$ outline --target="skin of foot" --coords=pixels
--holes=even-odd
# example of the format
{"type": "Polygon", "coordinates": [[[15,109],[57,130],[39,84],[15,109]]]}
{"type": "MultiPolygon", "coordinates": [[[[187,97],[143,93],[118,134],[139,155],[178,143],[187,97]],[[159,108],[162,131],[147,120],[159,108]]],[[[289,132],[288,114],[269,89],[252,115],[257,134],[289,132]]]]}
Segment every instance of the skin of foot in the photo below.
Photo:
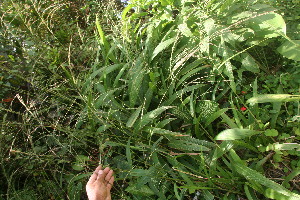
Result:
{"type": "Polygon", "coordinates": [[[113,170],[112,170],[108,167],[106,167],[103,171],[101,166],[98,166],[92,175],[87,183],[86,188],[87,195],[89,200],[111,200],[111,195],[110,191],[112,187],[114,181],[113,170]]]}

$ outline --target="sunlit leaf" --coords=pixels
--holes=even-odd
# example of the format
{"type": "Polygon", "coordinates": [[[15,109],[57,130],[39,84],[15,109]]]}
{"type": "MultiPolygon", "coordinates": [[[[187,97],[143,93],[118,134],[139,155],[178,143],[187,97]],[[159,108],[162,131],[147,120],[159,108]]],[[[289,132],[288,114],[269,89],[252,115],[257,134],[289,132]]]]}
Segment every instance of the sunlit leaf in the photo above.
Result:
{"type": "Polygon", "coordinates": [[[126,124],[127,127],[132,127],[137,119],[140,113],[141,109],[141,107],[140,107],[135,110],[137,111],[134,111],[128,120],[126,124]]]}
{"type": "Polygon", "coordinates": [[[168,39],[162,42],[155,48],[152,56],[151,59],[152,60],[161,52],[167,48],[176,41],[176,37],[174,37],[169,39],[168,39]]]}
{"type": "Polygon", "coordinates": [[[300,40],[290,40],[292,41],[287,41],[280,46],[277,50],[277,51],[285,57],[289,59],[291,59],[296,61],[300,61],[300,40]]]}
{"type": "Polygon", "coordinates": [[[300,100],[300,95],[296,95],[282,94],[265,94],[261,95],[258,95],[247,100],[247,103],[258,103],[275,102],[281,102],[296,101],[300,100]]]}
{"type": "Polygon", "coordinates": [[[267,187],[268,188],[273,190],[279,193],[288,197],[289,197],[289,200],[298,200],[300,199],[300,195],[294,193],[285,188],[277,183],[274,182],[264,176],[258,172],[238,162],[235,162],[231,164],[233,164],[237,172],[242,175],[247,179],[258,183],[267,187]]]}
{"type": "Polygon", "coordinates": [[[258,15],[255,17],[249,20],[250,24],[250,27],[255,31],[258,36],[266,38],[270,38],[279,36],[287,34],[286,33],[286,25],[284,20],[281,15],[280,15],[276,13],[270,13],[269,11],[269,13],[258,15]]]}
{"type": "Polygon", "coordinates": [[[233,140],[246,138],[260,133],[260,131],[251,130],[247,129],[241,129],[235,128],[233,129],[228,129],[223,131],[217,135],[215,139],[218,140],[233,140]]]}
{"type": "Polygon", "coordinates": [[[139,123],[139,126],[137,127],[141,128],[148,124],[149,123],[159,115],[163,112],[167,110],[168,109],[172,108],[172,106],[164,106],[160,107],[154,110],[147,113],[148,114],[143,115],[139,123]]]}
{"type": "Polygon", "coordinates": [[[277,136],[278,135],[278,131],[275,129],[268,129],[263,133],[267,136],[277,136]]]}

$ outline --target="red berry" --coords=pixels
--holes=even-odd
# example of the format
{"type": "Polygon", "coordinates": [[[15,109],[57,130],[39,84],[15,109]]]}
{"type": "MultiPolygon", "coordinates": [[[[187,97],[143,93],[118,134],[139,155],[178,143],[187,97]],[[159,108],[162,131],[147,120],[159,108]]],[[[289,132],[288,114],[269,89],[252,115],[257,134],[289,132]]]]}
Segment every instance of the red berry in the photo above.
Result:
{"type": "Polygon", "coordinates": [[[247,109],[247,108],[243,106],[243,107],[240,108],[241,111],[246,111],[247,109]]]}

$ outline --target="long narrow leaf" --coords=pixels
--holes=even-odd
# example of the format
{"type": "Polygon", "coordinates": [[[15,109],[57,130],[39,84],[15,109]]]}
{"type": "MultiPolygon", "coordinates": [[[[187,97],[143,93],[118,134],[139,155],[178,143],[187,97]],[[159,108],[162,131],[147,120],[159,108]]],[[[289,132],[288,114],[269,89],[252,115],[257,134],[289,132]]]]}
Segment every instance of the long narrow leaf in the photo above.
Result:
{"type": "Polygon", "coordinates": [[[264,95],[258,95],[247,100],[247,103],[258,103],[275,102],[282,102],[295,101],[299,101],[300,99],[300,95],[296,95],[282,94],[266,94],[264,95]]]}
{"type": "Polygon", "coordinates": [[[151,59],[152,60],[161,52],[167,48],[173,43],[176,41],[176,37],[174,37],[162,42],[155,48],[152,56],[151,59]]]}
{"type": "Polygon", "coordinates": [[[300,200],[300,195],[294,193],[285,188],[277,183],[274,182],[270,180],[258,172],[238,162],[234,162],[231,164],[233,164],[237,172],[245,177],[246,179],[254,181],[258,183],[276,191],[279,193],[289,197],[291,198],[288,200],[300,200]]]}
{"type": "Polygon", "coordinates": [[[228,108],[224,108],[224,109],[219,110],[208,117],[205,122],[205,127],[206,127],[219,117],[223,114],[228,110],[228,108]]]}
{"type": "Polygon", "coordinates": [[[139,107],[139,109],[138,107],[134,113],[133,111],[133,113],[128,120],[126,124],[127,127],[132,127],[137,119],[140,113],[141,109],[141,107],[139,107]]]}
{"type": "Polygon", "coordinates": [[[140,129],[142,128],[149,123],[163,112],[168,109],[172,108],[172,106],[164,106],[160,107],[154,110],[147,113],[148,114],[143,115],[139,123],[138,129],[139,128],[140,129]]]}
{"type": "Polygon", "coordinates": [[[215,139],[218,140],[232,140],[241,139],[255,135],[260,133],[260,131],[251,130],[247,129],[241,129],[236,128],[232,129],[228,129],[223,131],[217,135],[215,139]]]}

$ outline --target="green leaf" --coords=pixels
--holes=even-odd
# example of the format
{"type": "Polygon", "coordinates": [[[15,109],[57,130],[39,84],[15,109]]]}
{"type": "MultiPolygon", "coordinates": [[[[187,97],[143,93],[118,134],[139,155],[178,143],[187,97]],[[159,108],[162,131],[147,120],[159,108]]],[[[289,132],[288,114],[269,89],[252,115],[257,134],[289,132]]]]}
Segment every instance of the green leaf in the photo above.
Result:
{"type": "Polygon", "coordinates": [[[233,140],[246,138],[260,133],[260,131],[251,130],[247,129],[241,129],[235,128],[233,129],[228,129],[223,131],[217,135],[215,139],[218,140],[233,140]]]}
{"type": "Polygon", "coordinates": [[[90,160],[90,158],[84,155],[77,155],[76,157],[76,161],[82,163],[83,163],[90,160]]]}
{"type": "Polygon", "coordinates": [[[206,122],[205,121],[214,113],[215,113],[218,108],[218,103],[217,103],[214,101],[206,100],[202,100],[197,103],[196,111],[198,114],[200,121],[206,122]]]}
{"type": "Polygon", "coordinates": [[[276,191],[272,189],[268,188],[267,188],[264,193],[264,195],[268,198],[278,200],[290,200],[294,198],[292,197],[290,197],[283,195],[276,191]]]}
{"type": "Polygon", "coordinates": [[[260,71],[259,67],[255,60],[249,55],[247,55],[243,58],[242,62],[242,66],[247,70],[254,73],[259,73],[260,71]]]}
{"type": "Polygon", "coordinates": [[[244,142],[243,140],[236,140],[232,141],[232,142],[236,148],[238,146],[249,149],[250,150],[258,153],[259,152],[257,148],[255,146],[248,142],[244,142]]]}
{"type": "Polygon", "coordinates": [[[175,182],[174,187],[174,192],[177,199],[177,200],[181,200],[182,198],[182,193],[186,192],[185,191],[185,190],[182,191],[180,197],[178,191],[178,187],[175,182]]]}
{"type": "Polygon", "coordinates": [[[132,159],[130,147],[130,139],[129,139],[126,146],[126,155],[127,161],[130,167],[132,167],[132,159]]]}
{"type": "Polygon", "coordinates": [[[258,103],[275,102],[281,102],[296,101],[300,100],[300,95],[296,95],[282,94],[266,94],[262,95],[258,95],[247,100],[247,103],[258,103]]]}
{"type": "Polygon", "coordinates": [[[133,194],[141,196],[151,196],[156,194],[146,185],[137,186],[136,184],[132,184],[128,186],[125,190],[125,191],[130,193],[133,194]]]}
{"type": "Polygon", "coordinates": [[[276,143],[272,144],[270,144],[266,147],[266,151],[271,151],[271,150],[275,151],[290,150],[296,150],[300,151],[300,144],[294,143],[284,143],[282,144],[276,143]]]}
{"type": "Polygon", "coordinates": [[[253,12],[247,11],[243,11],[245,12],[240,12],[236,14],[235,14],[228,19],[228,23],[231,24],[233,24],[246,19],[249,18],[251,18],[254,14],[253,12]]]}
{"type": "Polygon", "coordinates": [[[126,6],[123,11],[121,16],[122,20],[125,20],[126,19],[126,15],[134,6],[135,5],[131,4],[127,6],[126,6]]]}
{"type": "Polygon", "coordinates": [[[206,200],[214,200],[214,195],[212,194],[207,190],[203,190],[203,198],[206,200]]]}
{"type": "Polygon", "coordinates": [[[84,170],[84,166],[80,163],[74,163],[72,166],[73,169],[77,171],[81,171],[84,170]]]}
{"type": "Polygon", "coordinates": [[[238,162],[234,162],[231,164],[233,164],[237,172],[242,175],[247,179],[258,183],[267,187],[268,188],[272,189],[283,195],[290,197],[290,199],[288,200],[300,200],[300,195],[296,194],[292,192],[280,185],[270,180],[258,172],[238,162]]]}
{"type": "Polygon", "coordinates": [[[103,53],[104,51],[104,57],[107,58],[108,58],[115,63],[117,63],[118,62],[116,58],[112,53],[113,51],[113,47],[112,49],[109,42],[107,42],[105,35],[101,26],[100,23],[98,15],[96,17],[96,26],[98,33],[100,37],[100,42],[99,40],[100,46],[101,44],[104,48],[103,53]]]}
{"type": "Polygon", "coordinates": [[[148,114],[143,115],[139,123],[139,124],[138,128],[140,129],[142,128],[149,123],[159,115],[166,110],[172,108],[172,106],[163,106],[161,107],[156,109],[147,113],[148,114]]]}
{"type": "Polygon", "coordinates": [[[128,67],[129,66],[128,63],[126,64],[124,64],[122,68],[119,72],[114,81],[113,86],[113,87],[117,87],[118,83],[122,76],[124,72],[128,67]]]}
{"type": "Polygon", "coordinates": [[[150,133],[151,135],[156,134],[163,135],[167,135],[174,136],[181,135],[183,134],[179,132],[175,132],[164,129],[151,127],[148,127],[144,130],[150,133]]]}
{"type": "Polygon", "coordinates": [[[188,185],[184,185],[177,188],[181,188],[192,189],[199,190],[211,190],[216,188],[202,186],[188,185]]]}
{"type": "Polygon", "coordinates": [[[96,26],[98,33],[100,37],[100,44],[104,46],[105,47],[105,51],[107,54],[110,48],[110,46],[108,42],[107,41],[101,26],[100,23],[99,18],[100,17],[96,16],[96,26]]]}
{"type": "Polygon", "coordinates": [[[172,105],[172,103],[176,100],[174,99],[180,98],[186,93],[191,91],[199,89],[201,87],[206,86],[203,84],[196,84],[198,85],[194,85],[188,86],[178,91],[177,91],[169,97],[169,99],[162,104],[167,105],[172,105]]]}
{"type": "Polygon", "coordinates": [[[174,38],[171,38],[162,42],[154,49],[153,54],[151,58],[152,61],[160,52],[161,52],[167,48],[173,43],[176,41],[176,37],[172,37],[174,38]]]}
{"type": "Polygon", "coordinates": [[[209,143],[208,142],[203,140],[199,140],[195,138],[191,138],[188,136],[181,136],[183,137],[178,137],[175,139],[171,139],[169,143],[168,144],[169,147],[186,151],[209,151],[210,149],[205,146],[211,147],[213,145],[209,143]]]}
{"type": "Polygon", "coordinates": [[[99,17],[97,15],[96,18],[96,25],[98,33],[100,37],[101,44],[104,45],[105,42],[104,42],[106,39],[103,31],[99,21],[99,17]]]}
{"type": "Polygon", "coordinates": [[[114,98],[113,94],[118,90],[120,89],[118,88],[116,88],[112,90],[106,92],[101,95],[96,99],[94,104],[96,109],[98,109],[102,106],[107,106],[107,101],[109,101],[113,99],[114,99],[114,98]]]}
{"type": "Polygon", "coordinates": [[[133,113],[128,120],[126,124],[127,127],[132,127],[137,119],[139,115],[141,110],[141,105],[140,107],[136,109],[137,110],[133,112],[133,113]]]}
{"type": "Polygon", "coordinates": [[[300,169],[296,169],[287,176],[282,184],[284,186],[295,177],[299,175],[300,173],[300,169]]]}
{"type": "Polygon", "coordinates": [[[167,6],[169,4],[167,0],[160,0],[162,6],[167,6]]]}
{"type": "Polygon", "coordinates": [[[183,75],[178,82],[177,81],[176,88],[177,88],[184,82],[189,78],[195,74],[199,73],[199,71],[209,68],[209,65],[206,65],[198,67],[197,66],[203,62],[204,61],[202,61],[198,59],[197,60],[190,64],[184,67],[182,71],[179,73],[178,74],[178,78],[181,75],[183,75]],[[196,67],[198,68],[195,68],[196,67]]]}
{"type": "Polygon", "coordinates": [[[232,149],[234,145],[232,141],[224,141],[216,148],[215,149],[215,150],[211,156],[210,161],[210,167],[212,167],[216,168],[217,160],[221,157],[226,153],[232,149]]]}
{"type": "Polygon", "coordinates": [[[188,37],[192,37],[193,35],[191,31],[187,25],[186,22],[182,22],[184,23],[178,25],[179,32],[180,31],[184,36],[188,37]]]}
{"type": "Polygon", "coordinates": [[[233,120],[232,118],[231,120],[230,116],[229,118],[227,114],[223,113],[222,112],[221,116],[224,121],[231,127],[229,128],[238,128],[238,127],[233,120]]]}
{"type": "Polygon", "coordinates": [[[228,62],[225,62],[225,68],[224,72],[229,78],[229,82],[230,86],[234,93],[236,93],[236,85],[234,79],[235,81],[233,73],[233,66],[230,61],[226,61],[228,62]]]}
{"type": "Polygon", "coordinates": [[[252,197],[252,191],[251,193],[247,185],[245,183],[244,187],[245,193],[247,197],[248,200],[254,200],[253,197],[254,196],[256,195],[253,195],[252,197]]]}
{"type": "Polygon", "coordinates": [[[176,120],[176,118],[168,118],[170,119],[166,119],[164,120],[159,122],[156,126],[158,128],[163,128],[172,121],[176,120]]]}
{"type": "Polygon", "coordinates": [[[143,68],[143,62],[141,58],[139,58],[135,66],[130,70],[132,70],[130,74],[131,75],[129,85],[129,96],[130,106],[133,107],[134,107],[139,96],[139,94],[141,87],[145,74],[146,70],[144,69],[143,68]]]}
{"type": "Polygon", "coordinates": [[[250,23],[250,27],[255,31],[255,33],[258,37],[269,38],[280,36],[282,36],[286,34],[286,25],[284,20],[281,15],[280,15],[276,13],[266,13],[268,14],[260,15],[256,15],[258,16],[254,18],[249,20],[250,23]]]}
{"type": "Polygon", "coordinates": [[[277,50],[277,51],[285,57],[289,59],[295,60],[296,61],[300,61],[300,40],[289,40],[291,41],[287,41],[280,46],[277,50]]]}
{"type": "Polygon", "coordinates": [[[112,72],[118,69],[119,69],[119,68],[124,66],[124,64],[116,64],[108,66],[104,68],[103,69],[103,74],[107,75],[112,72]]]}
{"type": "Polygon", "coordinates": [[[106,124],[101,126],[97,129],[97,131],[95,132],[100,133],[101,133],[112,127],[112,125],[108,124],[106,124]]]}
{"type": "Polygon", "coordinates": [[[216,31],[216,29],[215,20],[214,20],[211,18],[210,18],[205,21],[204,22],[204,29],[207,33],[208,36],[212,36],[216,31]]]}
{"type": "Polygon", "coordinates": [[[268,129],[263,133],[267,136],[278,136],[278,131],[275,129],[268,129]]]}
{"type": "Polygon", "coordinates": [[[194,90],[193,90],[191,95],[190,96],[190,103],[189,101],[190,105],[190,113],[193,118],[195,115],[195,108],[194,97],[193,99],[194,95],[194,90]]]}
{"type": "Polygon", "coordinates": [[[219,117],[229,109],[227,108],[223,108],[225,109],[221,109],[216,112],[215,112],[208,117],[205,122],[205,127],[206,127],[219,117]]]}

